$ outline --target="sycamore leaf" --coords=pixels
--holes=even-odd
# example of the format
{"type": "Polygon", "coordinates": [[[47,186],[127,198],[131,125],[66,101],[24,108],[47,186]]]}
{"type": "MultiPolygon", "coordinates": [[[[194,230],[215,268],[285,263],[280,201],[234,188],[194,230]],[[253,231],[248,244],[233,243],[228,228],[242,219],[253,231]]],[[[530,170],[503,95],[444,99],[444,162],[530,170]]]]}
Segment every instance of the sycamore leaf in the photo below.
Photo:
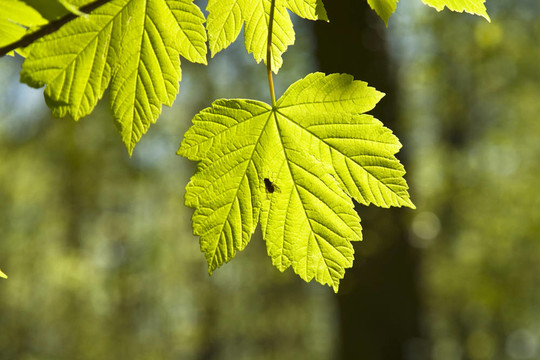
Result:
{"type": "MultiPolygon", "coordinates": [[[[270,15],[271,0],[209,0],[207,8],[208,13],[207,26],[210,50],[212,57],[235,41],[238,36],[243,25],[245,24],[245,46],[248,52],[253,54],[256,61],[266,60],[268,36],[268,27],[270,15]]],[[[272,37],[272,70],[277,73],[282,64],[282,55],[286,50],[288,46],[294,44],[295,36],[292,22],[286,9],[289,9],[301,17],[313,20],[328,20],[324,7],[321,0],[275,0],[272,37]]]]}
{"type": "MultiPolygon", "coordinates": [[[[18,40],[25,35],[28,29],[46,24],[47,20],[42,17],[37,11],[23,2],[18,0],[0,0],[0,9],[2,9],[0,16],[0,47],[10,44],[18,40]]],[[[13,56],[13,53],[8,54],[13,56]]]]}
{"type": "Polygon", "coordinates": [[[434,8],[438,11],[442,11],[446,7],[453,11],[460,12],[464,11],[468,13],[481,16],[490,22],[490,18],[487,13],[486,8],[484,4],[486,0],[422,0],[422,2],[434,8]]]}
{"type": "Polygon", "coordinates": [[[274,107],[261,102],[250,100],[218,100],[196,116],[177,153],[200,163],[186,190],[186,205],[194,208],[193,223],[194,234],[200,236],[201,248],[207,258],[210,273],[224,263],[230,260],[247,245],[259,219],[272,263],[282,272],[290,266],[302,279],[330,285],[336,291],[346,269],[352,266],[354,251],[350,241],[361,240],[360,220],[354,209],[351,197],[364,204],[372,203],[379,206],[414,206],[409,199],[407,184],[403,178],[405,171],[394,155],[401,146],[397,138],[375,118],[364,113],[373,108],[383,95],[363,82],[354,80],[348,75],[314,73],[293,84],[277,102],[274,107]]]}
{"type": "Polygon", "coordinates": [[[7,279],[8,278],[7,275],[0,270],[0,277],[3,278],[7,279]]]}
{"type": "Polygon", "coordinates": [[[160,114],[162,104],[170,106],[176,97],[181,76],[179,55],[191,61],[206,64],[206,36],[204,26],[204,17],[199,8],[189,0],[114,0],[94,10],[90,15],[73,20],[54,33],[31,45],[30,54],[24,63],[21,73],[21,80],[34,87],[46,86],[44,95],[55,116],[71,115],[76,120],[90,113],[103,95],[104,91],[110,84],[111,105],[114,118],[122,138],[130,154],[138,141],[160,114]]]}
{"type": "Polygon", "coordinates": [[[376,11],[380,18],[384,21],[386,26],[388,26],[388,20],[395,11],[397,7],[398,0],[367,0],[371,8],[376,11]]]}
{"type": "MultiPolygon", "coordinates": [[[[464,11],[468,13],[481,16],[490,21],[490,19],[488,15],[484,4],[486,0],[421,0],[425,4],[435,8],[437,11],[441,11],[446,7],[453,11],[460,12],[464,11]]],[[[367,0],[369,5],[379,16],[388,26],[388,19],[395,11],[399,0],[367,0]]]]}

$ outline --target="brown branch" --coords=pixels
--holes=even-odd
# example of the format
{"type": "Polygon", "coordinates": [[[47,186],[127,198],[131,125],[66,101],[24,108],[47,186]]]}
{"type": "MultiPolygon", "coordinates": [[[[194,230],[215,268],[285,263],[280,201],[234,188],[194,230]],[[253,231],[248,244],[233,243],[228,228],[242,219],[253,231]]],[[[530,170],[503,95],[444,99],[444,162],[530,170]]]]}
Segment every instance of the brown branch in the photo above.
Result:
{"type": "MultiPolygon", "coordinates": [[[[61,18],[54,20],[41,27],[37,30],[31,33],[28,33],[18,40],[12,43],[2,47],[0,47],[0,57],[4,56],[10,52],[19,48],[28,46],[37,40],[60,29],[62,26],[75,19],[80,16],[70,12],[61,18]]],[[[84,13],[89,13],[112,0],[97,0],[83,6],[78,10],[84,13]]]]}

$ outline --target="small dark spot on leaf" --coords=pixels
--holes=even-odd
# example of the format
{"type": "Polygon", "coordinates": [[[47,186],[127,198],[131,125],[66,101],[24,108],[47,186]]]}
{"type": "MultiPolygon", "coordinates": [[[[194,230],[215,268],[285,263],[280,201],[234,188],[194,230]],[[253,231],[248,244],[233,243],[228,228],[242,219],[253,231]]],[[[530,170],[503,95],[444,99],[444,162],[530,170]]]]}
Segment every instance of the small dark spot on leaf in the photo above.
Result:
{"type": "Polygon", "coordinates": [[[267,178],[265,178],[264,181],[265,187],[267,192],[269,193],[273,193],[275,190],[275,185],[267,178]]]}

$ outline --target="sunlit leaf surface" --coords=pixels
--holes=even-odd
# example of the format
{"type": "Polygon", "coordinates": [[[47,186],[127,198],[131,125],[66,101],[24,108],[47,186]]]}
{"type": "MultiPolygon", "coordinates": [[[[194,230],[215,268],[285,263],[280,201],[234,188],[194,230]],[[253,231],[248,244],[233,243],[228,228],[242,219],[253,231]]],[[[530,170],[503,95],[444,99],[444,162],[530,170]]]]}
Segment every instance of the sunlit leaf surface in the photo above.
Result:
{"type": "Polygon", "coordinates": [[[394,156],[401,146],[397,138],[375,118],[364,113],[373,108],[383,95],[363,82],[354,80],[348,75],[314,73],[293,84],[277,102],[275,107],[254,100],[218,100],[194,118],[192,128],[187,132],[178,154],[200,162],[196,173],[187,187],[186,204],[195,209],[193,220],[194,233],[200,236],[202,250],[206,255],[210,272],[231,259],[246,246],[260,219],[268,251],[274,265],[282,271],[290,267],[305,281],[314,279],[337,290],[346,268],[352,267],[354,251],[351,242],[361,240],[360,220],[354,209],[352,198],[366,205],[372,203],[381,207],[398,206],[414,207],[409,198],[402,165],[394,156]]]}

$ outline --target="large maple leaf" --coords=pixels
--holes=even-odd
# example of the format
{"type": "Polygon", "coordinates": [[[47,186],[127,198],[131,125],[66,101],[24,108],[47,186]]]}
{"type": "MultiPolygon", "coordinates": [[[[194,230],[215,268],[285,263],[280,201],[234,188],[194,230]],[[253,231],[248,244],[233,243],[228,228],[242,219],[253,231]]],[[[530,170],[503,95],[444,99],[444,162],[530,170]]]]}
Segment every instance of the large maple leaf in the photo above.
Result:
{"type": "Polygon", "coordinates": [[[354,209],[352,198],[363,204],[374,204],[380,206],[414,206],[409,199],[407,184],[403,178],[405,171],[394,155],[401,146],[397,138],[375,118],[364,113],[373,108],[383,95],[363,82],[353,80],[350,75],[328,75],[316,72],[293,84],[277,102],[274,107],[258,101],[248,100],[218,100],[196,116],[179,149],[179,154],[200,162],[197,171],[186,188],[186,205],[195,208],[193,223],[194,234],[200,235],[201,247],[207,258],[210,273],[246,246],[260,219],[268,251],[274,265],[282,271],[291,266],[300,277],[307,281],[312,279],[331,286],[337,291],[340,279],[344,276],[345,269],[352,266],[354,252],[351,241],[361,240],[360,220],[354,209]]]}

